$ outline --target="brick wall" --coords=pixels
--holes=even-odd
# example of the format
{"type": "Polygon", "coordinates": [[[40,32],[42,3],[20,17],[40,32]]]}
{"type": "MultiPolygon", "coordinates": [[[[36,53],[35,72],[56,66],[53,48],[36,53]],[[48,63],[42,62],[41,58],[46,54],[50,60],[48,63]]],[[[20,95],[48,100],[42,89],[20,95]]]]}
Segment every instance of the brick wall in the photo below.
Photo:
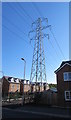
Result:
{"type": "Polygon", "coordinates": [[[68,104],[71,105],[71,102],[66,102],[65,99],[65,94],[64,94],[66,90],[71,90],[71,81],[64,81],[63,73],[66,72],[71,72],[71,67],[69,65],[65,65],[60,71],[59,70],[56,76],[57,76],[57,84],[58,96],[57,94],[58,101],[58,105],[63,106],[67,106],[68,104]]]}
{"type": "Polygon", "coordinates": [[[4,77],[2,80],[2,93],[3,97],[4,95],[8,95],[9,89],[9,83],[4,77]]]}
{"type": "Polygon", "coordinates": [[[19,93],[20,91],[20,83],[10,83],[9,88],[9,92],[16,92],[18,90],[19,93]]]}
{"type": "MultiPolygon", "coordinates": [[[[31,88],[30,84],[24,84],[24,92],[26,92],[30,91],[30,86],[31,88]]],[[[20,92],[23,93],[23,83],[21,81],[20,86],[20,92]]]]}
{"type": "Polygon", "coordinates": [[[30,89],[30,85],[29,84],[25,84],[24,87],[24,92],[28,92],[30,89]]]}

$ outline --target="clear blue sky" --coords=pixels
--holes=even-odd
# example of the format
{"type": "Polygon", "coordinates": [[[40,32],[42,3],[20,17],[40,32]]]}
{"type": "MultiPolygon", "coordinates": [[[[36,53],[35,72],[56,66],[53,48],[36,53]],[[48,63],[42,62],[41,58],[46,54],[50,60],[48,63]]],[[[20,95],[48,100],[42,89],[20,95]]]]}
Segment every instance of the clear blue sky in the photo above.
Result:
{"type": "MultiPolygon", "coordinates": [[[[21,78],[23,78],[24,67],[24,63],[21,59],[21,57],[24,57],[26,61],[26,79],[30,79],[31,68],[32,64],[33,49],[31,46],[29,42],[31,40],[28,38],[28,34],[31,29],[31,25],[33,21],[37,20],[38,17],[41,17],[41,15],[48,18],[48,24],[52,25],[52,29],[56,38],[57,41],[66,59],[64,59],[50,31],[47,28],[46,33],[48,33],[50,37],[49,41],[46,37],[43,41],[44,41],[45,59],[46,68],[47,80],[48,83],[56,83],[55,74],[54,72],[59,66],[63,60],[69,60],[69,3],[48,2],[38,3],[34,3],[34,4],[26,2],[27,3],[21,2],[23,3],[11,3],[7,2],[9,3],[2,3],[2,26],[3,24],[2,31],[2,69],[4,73],[4,75],[16,77],[21,78]],[[37,8],[34,6],[36,4],[38,8],[37,8]],[[38,10],[39,8],[39,12],[38,10]],[[30,17],[31,15],[31,19],[30,17]],[[25,33],[27,34],[24,34],[25,33]]],[[[32,46],[34,45],[32,41],[32,46]]]]}

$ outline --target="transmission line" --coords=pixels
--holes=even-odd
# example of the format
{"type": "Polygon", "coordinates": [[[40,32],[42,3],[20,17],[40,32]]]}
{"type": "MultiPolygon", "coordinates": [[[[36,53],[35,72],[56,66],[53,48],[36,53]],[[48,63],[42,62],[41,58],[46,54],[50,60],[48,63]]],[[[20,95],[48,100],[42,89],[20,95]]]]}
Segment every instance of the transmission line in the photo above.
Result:
{"type": "Polygon", "coordinates": [[[10,4],[7,3],[7,4],[11,9],[17,11],[15,13],[22,18],[23,21],[25,21],[26,25],[29,26],[31,25],[25,20],[24,19],[23,15],[20,14],[15,7],[14,7],[10,4]]]}
{"type": "Polygon", "coordinates": [[[6,21],[7,21],[12,25],[19,31],[25,35],[28,35],[19,28],[21,27],[19,27],[11,21],[5,16],[3,14],[3,19],[4,17],[6,21]]]}
{"type": "Polygon", "coordinates": [[[66,59],[61,49],[55,36],[52,30],[51,29],[50,27],[50,31],[53,36],[54,39],[62,55],[64,59],[66,59]]]}
{"type": "Polygon", "coordinates": [[[18,5],[21,9],[21,11],[22,9],[26,16],[28,16],[31,20],[32,21],[33,21],[32,17],[29,15],[20,3],[18,3],[18,5]]]}
{"type": "MultiPolygon", "coordinates": [[[[59,45],[53,32],[51,29],[51,27],[49,28],[51,32],[56,43],[64,59],[66,59],[59,45]]],[[[32,3],[35,8],[41,17],[42,16],[43,16],[41,12],[36,4],[32,3]]],[[[52,42],[51,44],[54,49],[55,49],[53,46],[52,42]]],[[[57,51],[55,50],[57,55],[58,55],[57,51]]]]}
{"type": "Polygon", "coordinates": [[[15,32],[8,28],[6,25],[2,24],[3,27],[16,36],[25,42],[29,44],[29,43],[20,36],[15,32]]]}
{"type": "Polygon", "coordinates": [[[40,11],[37,5],[35,4],[37,3],[32,2],[33,5],[37,12],[38,14],[39,12],[40,17],[44,17],[43,16],[40,11]]]}

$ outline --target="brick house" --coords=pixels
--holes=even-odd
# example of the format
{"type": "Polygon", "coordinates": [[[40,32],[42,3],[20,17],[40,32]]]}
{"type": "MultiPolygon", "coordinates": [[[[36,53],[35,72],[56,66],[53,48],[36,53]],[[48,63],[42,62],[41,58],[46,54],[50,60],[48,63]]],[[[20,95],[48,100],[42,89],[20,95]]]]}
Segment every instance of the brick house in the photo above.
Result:
{"type": "Polygon", "coordinates": [[[57,81],[57,102],[58,106],[71,107],[71,60],[69,61],[63,61],[60,66],[55,72],[57,81]]]}
{"type": "Polygon", "coordinates": [[[24,85],[24,93],[26,93],[30,91],[30,84],[29,80],[23,80],[25,81],[21,80],[20,83],[20,92],[23,93],[23,83],[24,85]]]}
{"type": "Polygon", "coordinates": [[[8,96],[9,95],[9,93],[15,93],[15,92],[19,92],[22,95],[23,94],[23,84],[24,84],[24,93],[28,93],[28,92],[36,92],[36,89],[37,89],[38,92],[41,92],[50,88],[49,87],[47,83],[43,83],[42,86],[41,83],[37,83],[37,85],[35,85],[35,82],[33,83],[30,82],[29,80],[23,80],[24,79],[14,78],[14,77],[5,76],[2,78],[2,94],[3,96],[8,96]],[[35,88],[36,88],[36,89],[35,88]]]}
{"type": "Polygon", "coordinates": [[[4,76],[2,79],[2,94],[4,95],[8,95],[10,93],[15,93],[16,92],[23,93],[23,83],[24,83],[24,93],[29,92],[30,88],[30,84],[29,80],[24,80],[24,82],[23,81],[23,79],[16,78],[7,76],[4,76]]]}
{"type": "Polygon", "coordinates": [[[38,82],[36,85],[36,82],[33,82],[31,85],[31,92],[37,92],[35,91],[39,92],[43,92],[44,90],[48,90],[49,88],[48,84],[46,83],[42,83],[42,84],[38,82]]]}
{"type": "Polygon", "coordinates": [[[2,96],[8,95],[9,89],[9,82],[6,80],[5,75],[2,79],[2,96]]]}
{"type": "Polygon", "coordinates": [[[20,92],[20,79],[11,77],[4,76],[2,79],[2,95],[5,96],[3,95],[8,95],[10,93],[20,92]]]}

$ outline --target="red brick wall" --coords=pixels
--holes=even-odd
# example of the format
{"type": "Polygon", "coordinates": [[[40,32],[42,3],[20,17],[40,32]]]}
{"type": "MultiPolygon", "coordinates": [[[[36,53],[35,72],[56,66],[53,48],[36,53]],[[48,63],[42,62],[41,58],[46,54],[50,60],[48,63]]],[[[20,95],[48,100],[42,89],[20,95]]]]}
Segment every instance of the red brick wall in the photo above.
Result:
{"type": "Polygon", "coordinates": [[[2,95],[4,95],[8,94],[9,90],[9,83],[4,77],[2,80],[2,95]]]}
{"type": "Polygon", "coordinates": [[[20,83],[10,83],[9,88],[9,92],[16,92],[18,90],[19,93],[20,91],[20,83]],[[14,88],[11,87],[14,85],[14,88]],[[18,87],[17,88],[17,86],[18,86],[18,87]]]}
{"type": "MultiPolygon", "coordinates": [[[[28,84],[24,84],[24,92],[28,92],[30,89],[30,85],[28,84]]],[[[23,83],[21,81],[20,86],[20,92],[23,93],[23,83]]]]}
{"type": "Polygon", "coordinates": [[[57,76],[57,83],[58,97],[58,105],[63,106],[65,106],[69,104],[70,106],[71,104],[70,100],[69,102],[65,101],[65,96],[64,91],[69,90],[71,90],[71,81],[64,81],[63,73],[66,72],[71,72],[71,67],[69,65],[65,65],[60,71],[59,70],[56,76],[57,76]]]}

